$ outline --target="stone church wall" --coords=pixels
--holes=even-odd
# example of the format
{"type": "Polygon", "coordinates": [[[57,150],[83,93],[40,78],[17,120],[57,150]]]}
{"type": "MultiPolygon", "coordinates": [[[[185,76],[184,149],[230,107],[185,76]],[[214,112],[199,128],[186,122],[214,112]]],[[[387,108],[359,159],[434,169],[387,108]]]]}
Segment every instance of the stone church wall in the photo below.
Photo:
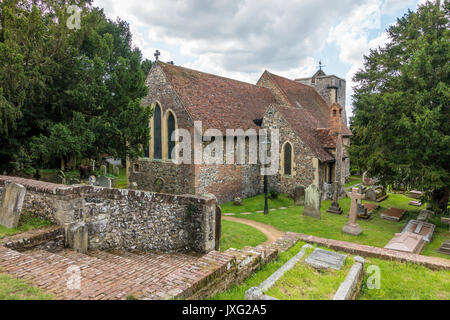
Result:
{"type": "Polygon", "coordinates": [[[151,250],[167,252],[208,252],[215,249],[215,223],[216,202],[214,198],[185,195],[180,196],[123,189],[110,189],[85,185],[67,186],[14,177],[0,176],[0,194],[7,183],[19,183],[26,187],[27,191],[22,210],[51,221],[66,228],[76,224],[83,224],[87,226],[89,249],[100,249],[151,250]]]}
{"type": "MultiPolygon", "coordinates": [[[[295,186],[302,185],[306,187],[314,182],[315,170],[313,163],[315,156],[312,152],[309,147],[304,144],[295,132],[284,119],[278,111],[274,107],[270,107],[266,113],[263,122],[263,127],[268,128],[279,128],[284,130],[280,130],[280,166],[278,174],[269,177],[269,189],[274,188],[280,192],[292,195],[295,186]],[[282,148],[286,141],[289,141],[293,147],[294,157],[292,171],[292,175],[287,176],[283,174],[282,161],[282,148]]],[[[319,170],[319,178],[323,180],[322,170],[319,170]]]]}

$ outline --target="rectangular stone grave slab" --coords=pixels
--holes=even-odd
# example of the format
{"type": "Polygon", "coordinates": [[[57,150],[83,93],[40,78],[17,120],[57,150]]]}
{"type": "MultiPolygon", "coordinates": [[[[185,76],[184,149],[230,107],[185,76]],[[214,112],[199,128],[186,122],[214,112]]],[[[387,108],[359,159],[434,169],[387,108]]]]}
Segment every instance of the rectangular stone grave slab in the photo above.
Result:
{"type": "Polygon", "coordinates": [[[403,233],[397,233],[394,237],[384,248],[393,250],[411,253],[418,254],[422,251],[426,243],[422,236],[420,235],[408,232],[403,233]]]}
{"type": "Polygon", "coordinates": [[[434,213],[433,211],[429,210],[421,210],[419,216],[418,214],[417,220],[422,221],[427,221],[434,213]]]}
{"type": "Polygon", "coordinates": [[[412,198],[417,199],[421,199],[423,193],[421,191],[413,190],[412,190],[409,195],[412,198]]]}
{"type": "Polygon", "coordinates": [[[408,203],[410,206],[414,206],[418,207],[422,206],[422,203],[419,201],[411,201],[408,203]]]}
{"type": "Polygon", "coordinates": [[[439,248],[437,252],[443,254],[445,254],[450,255],[450,240],[447,241],[446,240],[440,248],[439,248]]]}
{"type": "Polygon", "coordinates": [[[421,235],[425,241],[429,243],[431,240],[435,229],[435,225],[433,224],[420,221],[416,220],[410,220],[407,224],[402,231],[402,233],[407,232],[413,233],[416,234],[421,235]]]}
{"type": "Polygon", "coordinates": [[[7,228],[16,228],[18,225],[26,192],[26,188],[20,184],[12,183],[7,185],[0,200],[0,225],[1,225],[7,228]]]}
{"type": "Polygon", "coordinates": [[[390,208],[381,214],[381,218],[388,220],[395,221],[397,222],[401,220],[404,215],[406,211],[406,210],[395,208],[390,208]]]}
{"type": "Polygon", "coordinates": [[[379,205],[372,203],[365,203],[363,204],[364,206],[370,214],[372,213],[380,207],[379,205]]]}
{"type": "Polygon", "coordinates": [[[317,269],[324,269],[331,268],[336,270],[340,270],[344,264],[347,256],[345,255],[317,248],[309,255],[305,261],[305,263],[317,269]]]}

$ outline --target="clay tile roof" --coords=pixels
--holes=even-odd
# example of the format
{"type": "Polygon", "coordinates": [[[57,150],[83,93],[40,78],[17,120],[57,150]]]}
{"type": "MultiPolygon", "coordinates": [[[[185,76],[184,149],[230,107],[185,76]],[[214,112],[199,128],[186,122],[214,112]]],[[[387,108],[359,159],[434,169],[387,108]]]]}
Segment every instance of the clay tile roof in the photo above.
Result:
{"type": "Polygon", "coordinates": [[[167,78],[183,102],[188,112],[194,121],[202,121],[204,130],[211,128],[220,129],[224,134],[226,129],[241,129],[246,130],[252,128],[258,128],[254,122],[257,119],[262,119],[265,112],[271,103],[276,103],[275,99],[270,90],[251,84],[190,69],[161,62],[158,62],[165,74],[167,78]]]}

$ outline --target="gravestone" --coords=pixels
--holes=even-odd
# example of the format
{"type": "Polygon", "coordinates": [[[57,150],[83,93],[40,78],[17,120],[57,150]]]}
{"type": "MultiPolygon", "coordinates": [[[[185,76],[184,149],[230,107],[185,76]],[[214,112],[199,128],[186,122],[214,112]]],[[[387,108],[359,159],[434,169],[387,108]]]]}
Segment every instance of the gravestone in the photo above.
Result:
{"type": "Polygon", "coordinates": [[[80,253],[87,253],[88,249],[88,226],[83,222],[79,222],[81,223],[76,223],[69,226],[66,230],[66,236],[65,234],[66,242],[66,246],[80,253]]]}
{"type": "Polygon", "coordinates": [[[365,200],[380,202],[388,198],[388,196],[384,187],[380,186],[376,186],[369,189],[365,192],[365,200]]]}
{"type": "Polygon", "coordinates": [[[294,201],[295,205],[299,206],[303,206],[305,202],[305,187],[303,186],[296,186],[294,189],[294,201]]]}
{"type": "Polygon", "coordinates": [[[305,263],[317,269],[326,269],[331,268],[336,270],[340,270],[344,264],[347,256],[345,255],[317,248],[309,255],[305,261],[305,263]]]}
{"type": "Polygon", "coordinates": [[[19,222],[22,209],[22,207],[26,192],[26,188],[19,184],[13,183],[6,185],[3,195],[0,202],[0,225],[1,225],[7,228],[16,228],[19,222]]]}
{"type": "Polygon", "coordinates": [[[402,231],[402,233],[408,232],[416,234],[423,236],[424,241],[428,242],[429,243],[432,239],[435,228],[434,224],[424,222],[416,220],[410,220],[407,224],[402,231]]]}
{"type": "MultiPolygon", "coordinates": [[[[443,254],[445,254],[450,255],[450,240],[446,240],[438,250],[437,252],[443,254]]],[[[449,224],[450,226],[450,218],[442,217],[441,219],[442,223],[449,224]]]]}
{"type": "Polygon", "coordinates": [[[321,204],[321,193],[319,189],[313,184],[311,184],[305,191],[305,203],[303,211],[303,215],[305,216],[309,216],[318,219],[320,219],[321,214],[320,210],[321,204]]]}
{"type": "Polygon", "coordinates": [[[384,219],[393,221],[397,222],[401,220],[403,217],[406,211],[402,209],[396,208],[389,208],[389,209],[382,213],[380,217],[384,219]]]}
{"type": "Polygon", "coordinates": [[[338,183],[337,183],[334,184],[333,201],[331,205],[327,210],[328,213],[339,214],[339,215],[343,213],[343,211],[338,202],[338,188],[339,190],[338,183]]]}
{"type": "Polygon", "coordinates": [[[362,204],[358,203],[357,206],[357,212],[358,218],[366,220],[370,218],[372,212],[369,212],[367,208],[362,204]]]}
{"type": "Polygon", "coordinates": [[[111,179],[108,178],[104,176],[101,176],[97,178],[95,184],[97,186],[108,188],[112,188],[112,183],[111,179]]]}
{"type": "Polygon", "coordinates": [[[426,209],[425,210],[421,210],[417,218],[418,221],[426,221],[431,217],[433,216],[434,212],[430,210],[426,209]]]}
{"type": "Polygon", "coordinates": [[[364,203],[363,206],[367,209],[368,213],[372,214],[375,210],[379,209],[380,206],[376,204],[372,203],[364,203]]]}
{"type": "Polygon", "coordinates": [[[357,208],[358,200],[362,199],[363,195],[359,193],[357,188],[353,188],[351,193],[348,193],[348,195],[351,199],[351,205],[349,215],[349,222],[343,227],[342,232],[356,236],[361,234],[362,230],[360,226],[358,225],[357,220],[357,208]]]}
{"type": "Polygon", "coordinates": [[[410,206],[414,206],[418,207],[422,206],[422,203],[419,201],[411,201],[408,203],[410,206]]]}
{"type": "Polygon", "coordinates": [[[114,174],[115,176],[119,176],[120,174],[120,168],[116,166],[114,166],[114,174]]]}
{"type": "Polygon", "coordinates": [[[333,198],[333,190],[334,192],[333,184],[324,183],[323,186],[322,191],[323,189],[322,196],[322,201],[328,200],[332,200],[333,198]]]}
{"type": "Polygon", "coordinates": [[[235,199],[234,197],[233,204],[236,206],[242,206],[242,199],[240,197],[236,197],[235,199]]]}
{"type": "Polygon", "coordinates": [[[101,165],[100,168],[100,172],[102,175],[106,175],[107,173],[107,169],[106,165],[101,165]]]}
{"type": "Polygon", "coordinates": [[[426,243],[422,236],[414,233],[404,232],[406,233],[397,233],[394,237],[384,248],[393,250],[411,253],[418,254],[421,252],[426,243]]]}
{"type": "Polygon", "coordinates": [[[421,199],[421,198],[423,194],[421,191],[413,190],[411,190],[409,195],[411,198],[418,199],[418,200],[421,199]]]}
{"type": "Polygon", "coordinates": [[[93,186],[95,185],[96,181],[96,177],[92,175],[92,176],[89,177],[88,183],[93,186]]]}

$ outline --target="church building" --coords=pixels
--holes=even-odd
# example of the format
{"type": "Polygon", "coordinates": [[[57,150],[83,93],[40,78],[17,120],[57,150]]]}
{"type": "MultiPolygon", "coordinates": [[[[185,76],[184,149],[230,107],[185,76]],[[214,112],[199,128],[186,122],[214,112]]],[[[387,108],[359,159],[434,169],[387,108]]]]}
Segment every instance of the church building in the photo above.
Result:
{"type": "MultiPolygon", "coordinates": [[[[220,202],[230,201],[236,197],[247,198],[263,192],[263,181],[260,164],[240,163],[232,164],[178,163],[172,151],[177,143],[170,139],[175,129],[184,129],[190,132],[192,137],[198,133],[205,139],[208,129],[217,129],[225,135],[227,129],[253,129],[257,132],[261,129],[278,129],[280,138],[279,145],[279,171],[274,175],[269,176],[269,189],[288,194],[293,194],[295,186],[315,184],[322,190],[325,198],[331,198],[332,182],[338,181],[343,185],[349,174],[349,163],[345,149],[349,146],[351,132],[346,126],[345,103],[345,80],[332,76],[326,76],[321,68],[312,78],[292,80],[265,71],[255,85],[158,61],[152,66],[146,81],[149,91],[143,101],[143,105],[151,105],[154,114],[150,122],[150,145],[144,157],[127,161],[128,187],[134,189],[175,194],[214,194],[220,202]],[[338,134],[342,137],[344,148],[341,161],[336,161],[336,143],[338,134]],[[202,125],[199,133],[193,123],[200,121],[202,125]]],[[[245,152],[247,157],[252,140],[245,136],[245,152]]]]}

